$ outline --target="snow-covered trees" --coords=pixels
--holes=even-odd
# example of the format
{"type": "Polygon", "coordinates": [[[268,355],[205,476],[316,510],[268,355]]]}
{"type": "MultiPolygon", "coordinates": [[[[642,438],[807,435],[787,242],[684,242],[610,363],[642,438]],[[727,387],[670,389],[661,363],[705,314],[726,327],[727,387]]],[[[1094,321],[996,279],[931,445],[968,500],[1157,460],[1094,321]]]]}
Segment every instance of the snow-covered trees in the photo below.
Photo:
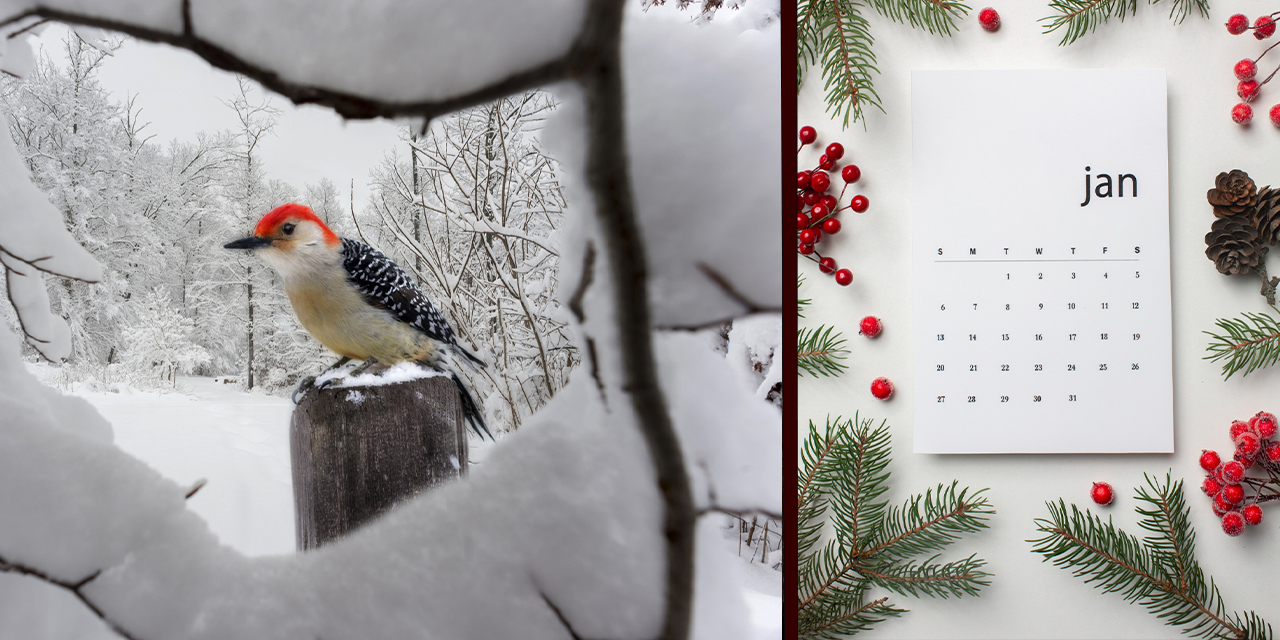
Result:
{"type": "Polygon", "coordinates": [[[123,362],[136,371],[149,371],[161,381],[176,385],[176,373],[190,373],[200,366],[209,362],[210,356],[204,348],[191,342],[194,320],[183,315],[172,303],[163,287],[156,287],[135,303],[136,309],[133,318],[123,331],[123,362]]]}
{"type": "Polygon", "coordinates": [[[554,235],[563,223],[564,204],[555,161],[544,152],[535,135],[554,105],[552,96],[543,90],[514,95],[440,119],[421,137],[408,130],[409,163],[391,154],[374,173],[372,200],[364,218],[362,235],[383,247],[415,276],[433,299],[439,301],[459,335],[492,365],[468,377],[499,428],[515,429],[568,381],[569,373],[581,359],[570,339],[569,320],[555,297],[559,259],[554,235]]]}

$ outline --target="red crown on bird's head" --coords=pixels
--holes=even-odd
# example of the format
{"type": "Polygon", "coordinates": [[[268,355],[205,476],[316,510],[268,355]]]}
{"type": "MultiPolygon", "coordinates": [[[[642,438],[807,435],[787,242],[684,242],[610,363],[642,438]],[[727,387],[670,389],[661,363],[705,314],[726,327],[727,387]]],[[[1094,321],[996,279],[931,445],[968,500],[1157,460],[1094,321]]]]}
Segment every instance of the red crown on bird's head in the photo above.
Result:
{"type": "Polygon", "coordinates": [[[254,231],[254,236],[265,237],[274,236],[281,225],[290,220],[307,220],[316,223],[322,230],[328,243],[336,243],[340,240],[314,213],[309,207],[296,203],[287,203],[276,208],[263,216],[257,224],[254,231]]]}

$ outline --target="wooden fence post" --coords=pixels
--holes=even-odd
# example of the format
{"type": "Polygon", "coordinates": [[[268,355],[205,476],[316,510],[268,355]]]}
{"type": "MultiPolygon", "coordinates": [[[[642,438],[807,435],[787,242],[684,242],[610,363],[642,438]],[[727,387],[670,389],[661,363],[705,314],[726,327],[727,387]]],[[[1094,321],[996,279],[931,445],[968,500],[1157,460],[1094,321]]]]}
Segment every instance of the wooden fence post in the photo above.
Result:
{"type": "Polygon", "coordinates": [[[310,389],[292,414],[290,437],[297,544],[300,551],[316,548],[379,516],[397,503],[466,473],[468,454],[466,432],[459,395],[453,382],[443,375],[383,386],[310,389]]]}

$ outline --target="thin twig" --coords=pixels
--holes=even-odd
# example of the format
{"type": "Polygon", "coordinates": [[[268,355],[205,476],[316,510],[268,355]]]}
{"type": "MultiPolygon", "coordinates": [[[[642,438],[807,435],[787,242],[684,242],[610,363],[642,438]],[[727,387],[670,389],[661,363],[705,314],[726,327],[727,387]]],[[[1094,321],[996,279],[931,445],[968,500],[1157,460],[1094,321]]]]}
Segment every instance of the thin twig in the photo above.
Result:
{"type": "Polygon", "coordinates": [[[40,570],[18,563],[11,562],[0,555],[0,572],[6,572],[29,576],[70,591],[76,597],[114,632],[127,640],[139,640],[133,635],[111,619],[84,594],[81,589],[101,575],[101,570],[96,570],[80,580],[73,582],[59,580],[40,570]]]}

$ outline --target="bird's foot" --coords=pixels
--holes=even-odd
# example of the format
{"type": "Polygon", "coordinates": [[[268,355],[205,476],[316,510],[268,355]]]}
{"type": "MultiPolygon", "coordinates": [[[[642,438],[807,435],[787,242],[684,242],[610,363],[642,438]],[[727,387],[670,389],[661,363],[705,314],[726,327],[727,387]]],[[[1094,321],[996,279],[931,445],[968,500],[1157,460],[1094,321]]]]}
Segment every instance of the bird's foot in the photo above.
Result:
{"type": "Polygon", "coordinates": [[[371,367],[378,364],[377,359],[370,357],[354,369],[348,373],[348,376],[353,378],[362,374],[371,367]]]}
{"type": "MultiPolygon", "coordinates": [[[[309,390],[315,386],[315,376],[308,376],[300,381],[298,386],[291,395],[291,399],[295,405],[298,405],[305,396],[308,390],[309,390]]],[[[329,381],[325,381],[326,385],[329,381]]]]}

